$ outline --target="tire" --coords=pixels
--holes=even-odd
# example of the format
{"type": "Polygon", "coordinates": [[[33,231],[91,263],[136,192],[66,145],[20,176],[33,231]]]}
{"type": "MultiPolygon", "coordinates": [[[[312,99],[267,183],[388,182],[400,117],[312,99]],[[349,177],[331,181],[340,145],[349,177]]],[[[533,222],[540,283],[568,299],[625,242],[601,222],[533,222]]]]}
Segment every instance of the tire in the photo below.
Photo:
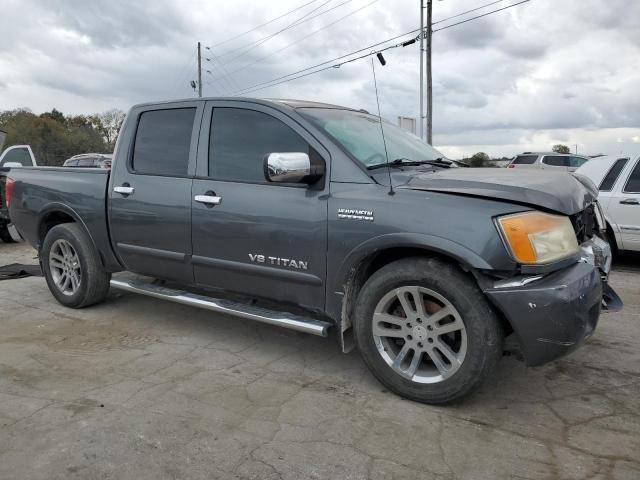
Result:
{"type": "Polygon", "coordinates": [[[1,240],[5,243],[15,243],[15,241],[11,236],[11,235],[8,230],[8,226],[6,224],[0,226],[0,240],[1,240]]]}
{"type": "Polygon", "coordinates": [[[108,293],[111,274],[105,271],[90,238],[83,228],[77,223],[58,224],[47,233],[40,251],[40,258],[43,272],[50,291],[59,303],[70,308],[82,308],[103,301],[108,293]]]}
{"type": "Polygon", "coordinates": [[[355,308],[354,327],[356,342],[365,362],[377,379],[390,390],[399,395],[415,401],[431,404],[450,403],[467,396],[492,374],[503,352],[503,333],[499,319],[474,281],[453,265],[434,258],[413,257],[396,261],[383,267],[371,276],[360,291],[355,308]],[[406,356],[397,364],[404,351],[406,356]],[[401,302],[401,296],[405,301],[405,308],[401,302]],[[424,308],[417,306],[419,301],[424,308]]]}

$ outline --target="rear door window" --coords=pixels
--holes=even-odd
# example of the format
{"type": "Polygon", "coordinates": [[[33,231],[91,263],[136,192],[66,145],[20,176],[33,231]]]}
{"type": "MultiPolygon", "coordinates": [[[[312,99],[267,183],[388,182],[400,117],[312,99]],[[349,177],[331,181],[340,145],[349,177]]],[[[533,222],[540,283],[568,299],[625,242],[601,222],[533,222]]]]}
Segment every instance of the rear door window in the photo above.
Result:
{"type": "Polygon", "coordinates": [[[195,116],[196,108],[175,108],[177,109],[154,110],[143,112],[140,116],[135,139],[132,163],[133,170],[137,173],[168,176],[186,176],[188,171],[189,154],[195,116]]]}
{"type": "Polygon", "coordinates": [[[542,162],[546,165],[558,167],[570,167],[569,157],[565,156],[545,156],[542,162]]]}
{"type": "Polygon", "coordinates": [[[512,162],[512,164],[530,165],[535,163],[538,157],[537,155],[520,155],[515,158],[512,162]]]}
{"type": "Polygon", "coordinates": [[[640,193],[640,160],[638,160],[624,188],[624,193],[640,193]]]}
{"type": "Polygon", "coordinates": [[[607,173],[600,185],[599,188],[600,191],[611,191],[621,173],[628,161],[625,157],[617,160],[607,173]]]}

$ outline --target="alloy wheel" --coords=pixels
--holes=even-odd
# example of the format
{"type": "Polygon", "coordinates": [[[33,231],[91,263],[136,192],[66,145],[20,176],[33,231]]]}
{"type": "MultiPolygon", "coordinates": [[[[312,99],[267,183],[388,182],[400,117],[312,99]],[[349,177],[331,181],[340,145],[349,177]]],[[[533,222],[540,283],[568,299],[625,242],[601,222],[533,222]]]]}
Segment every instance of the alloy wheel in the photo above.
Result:
{"type": "Polygon", "coordinates": [[[456,373],[462,365],[467,351],[467,334],[464,322],[455,307],[443,296],[429,289],[418,286],[404,286],[392,290],[382,297],[374,311],[372,329],[373,338],[379,353],[383,359],[396,373],[416,383],[435,383],[442,382],[456,373]]]}
{"type": "Polygon", "coordinates": [[[49,267],[53,281],[57,288],[65,295],[72,296],[78,291],[82,276],[81,267],[78,255],[71,243],[63,239],[58,239],[53,244],[50,250],[49,257],[49,267]]]}

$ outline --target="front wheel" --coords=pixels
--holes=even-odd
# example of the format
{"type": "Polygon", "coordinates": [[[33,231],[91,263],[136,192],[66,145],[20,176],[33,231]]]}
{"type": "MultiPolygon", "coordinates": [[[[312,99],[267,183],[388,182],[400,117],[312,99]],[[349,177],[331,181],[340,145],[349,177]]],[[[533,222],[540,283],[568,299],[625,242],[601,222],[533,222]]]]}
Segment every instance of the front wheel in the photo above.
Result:
{"type": "Polygon", "coordinates": [[[394,262],[377,271],[365,284],[358,297],[354,321],[356,341],[363,358],[376,377],[390,390],[402,396],[421,402],[435,404],[452,402],[469,394],[491,374],[502,354],[503,336],[499,320],[475,282],[456,267],[438,259],[410,258],[394,262]]]}
{"type": "Polygon", "coordinates": [[[89,236],[79,224],[73,223],[56,225],[47,233],[40,252],[42,269],[50,291],[60,304],[73,308],[82,308],[102,301],[107,295],[109,288],[110,274],[104,270],[99,257],[89,236]]]}

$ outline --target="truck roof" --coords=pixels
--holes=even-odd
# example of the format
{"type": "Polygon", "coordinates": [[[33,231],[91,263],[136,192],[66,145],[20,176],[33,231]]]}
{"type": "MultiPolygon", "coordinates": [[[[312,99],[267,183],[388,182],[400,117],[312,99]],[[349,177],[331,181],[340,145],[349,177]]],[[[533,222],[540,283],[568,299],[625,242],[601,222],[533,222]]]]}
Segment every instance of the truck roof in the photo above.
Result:
{"type": "Polygon", "coordinates": [[[211,101],[215,100],[220,101],[224,101],[243,102],[248,101],[258,103],[274,105],[284,105],[294,109],[301,108],[327,108],[367,112],[365,110],[361,110],[354,108],[319,102],[294,99],[271,99],[244,97],[203,97],[201,98],[186,98],[143,103],[134,105],[134,107],[141,107],[175,103],[189,101],[211,101]]]}

